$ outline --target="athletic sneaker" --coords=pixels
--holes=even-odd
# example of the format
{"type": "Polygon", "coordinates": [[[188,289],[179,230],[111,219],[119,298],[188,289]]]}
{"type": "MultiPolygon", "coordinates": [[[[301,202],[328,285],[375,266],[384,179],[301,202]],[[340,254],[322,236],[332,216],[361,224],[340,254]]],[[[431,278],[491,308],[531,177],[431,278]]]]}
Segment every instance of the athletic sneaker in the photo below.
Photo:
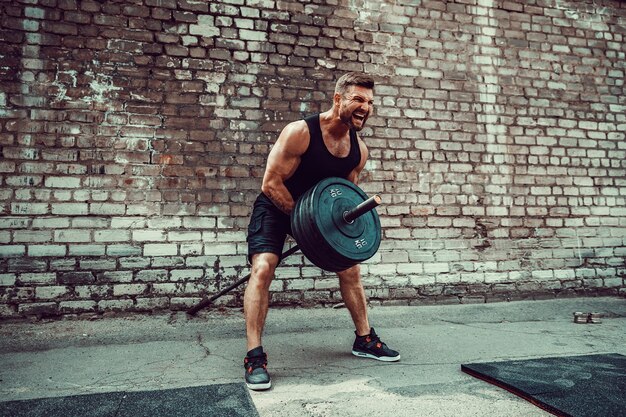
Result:
{"type": "Polygon", "coordinates": [[[246,384],[250,390],[268,390],[271,386],[271,378],[266,368],[267,366],[267,356],[263,351],[262,345],[248,352],[246,358],[244,359],[245,377],[246,384]]]}
{"type": "Polygon", "coordinates": [[[356,335],[356,339],[353,345],[352,354],[359,357],[374,359],[387,362],[394,362],[400,360],[400,353],[389,348],[383,343],[375,332],[372,327],[369,335],[361,336],[356,335]]]}

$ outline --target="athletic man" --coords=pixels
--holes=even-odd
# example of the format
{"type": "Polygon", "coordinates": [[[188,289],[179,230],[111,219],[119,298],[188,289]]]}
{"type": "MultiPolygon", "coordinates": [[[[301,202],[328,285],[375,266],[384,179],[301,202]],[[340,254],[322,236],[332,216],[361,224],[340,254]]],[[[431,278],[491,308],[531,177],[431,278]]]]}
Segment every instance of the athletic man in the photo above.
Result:
{"type": "MultiPolygon", "coordinates": [[[[262,192],[255,202],[248,229],[249,256],[252,266],[251,276],[244,297],[244,312],[246,323],[248,353],[244,361],[246,383],[251,390],[262,390],[271,388],[271,380],[267,368],[267,357],[263,350],[261,338],[268,310],[269,288],[281,255],[286,236],[290,231],[290,214],[299,196],[321,180],[328,177],[342,177],[356,184],[368,156],[368,149],[356,132],[362,130],[372,111],[374,82],[371,77],[358,73],[347,73],[337,81],[333,98],[333,105],[330,110],[287,124],[270,152],[262,184],[262,192]]],[[[356,356],[386,361],[399,361],[399,353],[390,349],[381,341],[369,324],[364,290],[361,281],[359,264],[338,273],[341,295],[354,323],[356,337],[352,352],[356,356]]]]}

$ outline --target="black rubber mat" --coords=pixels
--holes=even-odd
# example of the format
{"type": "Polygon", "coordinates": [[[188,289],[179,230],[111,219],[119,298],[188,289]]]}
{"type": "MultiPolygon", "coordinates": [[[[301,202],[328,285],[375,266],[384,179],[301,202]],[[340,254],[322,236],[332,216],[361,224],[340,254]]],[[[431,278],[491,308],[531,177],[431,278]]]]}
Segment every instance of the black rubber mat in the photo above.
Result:
{"type": "Polygon", "coordinates": [[[193,417],[259,417],[247,389],[243,383],[214,385],[155,391],[129,392],[120,392],[61,397],[5,402],[0,403],[0,416],[7,417],[193,417]]]}
{"type": "Polygon", "coordinates": [[[508,390],[557,416],[578,417],[626,417],[626,356],[618,354],[600,354],[592,355],[497,362],[461,365],[462,371],[508,390]]]}

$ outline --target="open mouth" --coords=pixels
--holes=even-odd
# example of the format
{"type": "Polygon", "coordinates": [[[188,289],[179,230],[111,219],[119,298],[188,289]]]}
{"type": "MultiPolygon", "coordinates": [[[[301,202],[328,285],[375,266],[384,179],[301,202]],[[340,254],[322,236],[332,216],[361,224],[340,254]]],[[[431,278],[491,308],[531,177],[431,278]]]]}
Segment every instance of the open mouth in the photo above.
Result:
{"type": "Polygon", "coordinates": [[[366,115],[357,114],[353,114],[353,117],[357,120],[362,121],[360,122],[364,122],[366,118],[366,115]]]}

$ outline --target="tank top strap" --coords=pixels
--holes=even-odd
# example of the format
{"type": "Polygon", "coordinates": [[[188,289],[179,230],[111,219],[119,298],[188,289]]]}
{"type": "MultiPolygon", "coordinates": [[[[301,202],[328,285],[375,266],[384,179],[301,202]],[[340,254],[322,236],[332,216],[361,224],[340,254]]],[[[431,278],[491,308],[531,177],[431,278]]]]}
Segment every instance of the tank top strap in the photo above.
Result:
{"type": "Polygon", "coordinates": [[[322,136],[321,127],[319,119],[319,113],[307,117],[304,119],[308,127],[311,139],[312,138],[321,138],[322,136]]]}

